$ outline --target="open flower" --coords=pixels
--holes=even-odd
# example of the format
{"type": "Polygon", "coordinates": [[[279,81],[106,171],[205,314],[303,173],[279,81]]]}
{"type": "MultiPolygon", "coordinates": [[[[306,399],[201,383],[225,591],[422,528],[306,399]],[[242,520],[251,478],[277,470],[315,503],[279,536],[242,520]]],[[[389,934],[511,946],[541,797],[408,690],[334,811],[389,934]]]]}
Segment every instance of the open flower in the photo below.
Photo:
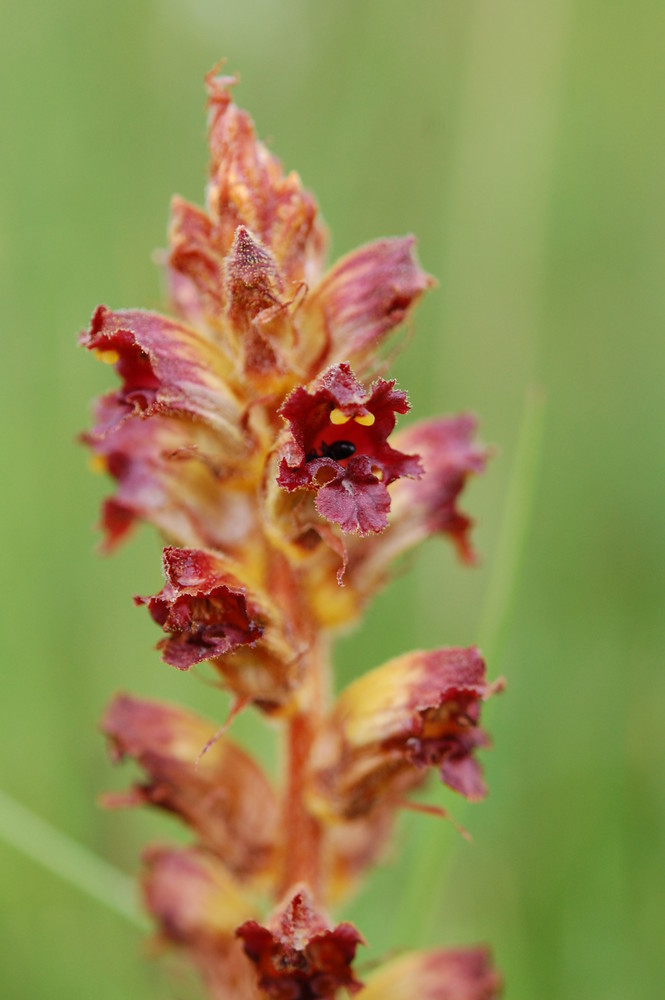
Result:
{"type": "Polygon", "coordinates": [[[316,491],[315,509],[326,519],[341,526],[345,532],[356,532],[362,535],[381,531],[386,525],[390,502],[387,486],[402,476],[418,477],[423,471],[417,456],[404,454],[393,449],[387,440],[395,425],[395,414],[407,412],[408,404],[405,392],[395,389],[395,381],[377,380],[369,391],[365,391],[353,374],[348,364],[340,364],[326,371],[310,392],[301,387],[294,390],[279,410],[290,426],[290,437],[285,447],[286,454],[280,465],[278,484],[289,492],[302,487],[316,491]]]}
{"type": "Polygon", "coordinates": [[[284,612],[276,607],[265,593],[259,595],[243,583],[231,572],[229,561],[208,551],[167,547],[163,553],[163,568],[167,583],[157,595],[135,598],[135,603],[146,605],[153,619],[168,635],[158,645],[165,662],[185,671],[206,659],[223,675],[226,686],[243,699],[250,699],[268,709],[288,701],[299,679],[299,659],[302,652],[301,642],[292,630],[284,612]]]}
{"type": "Polygon", "coordinates": [[[188,669],[196,663],[231,652],[241,645],[254,645],[263,634],[265,614],[247,594],[247,590],[228,571],[222,560],[207,552],[169,547],[163,552],[163,563],[166,585],[156,596],[135,598],[136,604],[146,604],[153,619],[170,636],[159,644],[166,662],[181,669],[188,669]]]}
{"type": "Polygon", "coordinates": [[[351,820],[391,801],[398,802],[403,794],[421,783],[427,768],[436,767],[444,784],[471,800],[478,800],[487,793],[474,751],[488,745],[488,738],[479,725],[480,703],[502,687],[501,681],[490,684],[485,680],[485,663],[474,647],[466,649],[447,649],[411,653],[391,661],[359,678],[342,692],[313,751],[313,782],[316,807],[351,820]]]}
{"type": "Polygon", "coordinates": [[[312,1000],[335,997],[342,986],[352,993],[357,993],[362,984],[354,977],[351,966],[358,944],[364,943],[362,937],[351,924],[341,923],[333,929],[315,907],[307,887],[299,887],[273,915],[267,927],[250,920],[241,925],[236,933],[242,939],[245,952],[257,968],[259,985],[265,993],[280,1000],[312,1000]]]}

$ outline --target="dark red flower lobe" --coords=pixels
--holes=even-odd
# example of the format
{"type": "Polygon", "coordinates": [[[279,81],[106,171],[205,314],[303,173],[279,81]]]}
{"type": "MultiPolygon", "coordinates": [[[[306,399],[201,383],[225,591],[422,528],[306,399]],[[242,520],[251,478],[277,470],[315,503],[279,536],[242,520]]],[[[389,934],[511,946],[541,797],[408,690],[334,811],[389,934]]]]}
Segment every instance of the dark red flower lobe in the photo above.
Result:
{"type": "Polygon", "coordinates": [[[404,476],[417,478],[423,472],[418,457],[397,451],[388,444],[388,438],[394,428],[397,413],[406,413],[409,407],[406,394],[395,388],[395,382],[378,379],[368,391],[357,381],[349,365],[344,362],[327,370],[311,392],[299,386],[287,398],[280,411],[290,426],[291,437],[280,466],[277,483],[288,492],[303,487],[317,492],[315,504],[319,513],[328,520],[341,526],[344,531],[365,534],[381,531],[386,525],[390,502],[387,485],[404,476]]]}
{"type": "Polygon", "coordinates": [[[265,627],[257,619],[261,612],[247,597],[245,588],[232,576],[226,572],[220,560],[205,551],[167,547],[163,554],[163,568],[167,583],[156,596],[135,597],[136,604],[146,604],[152,617],[170,636],[159,644],[165,662],[185,671],[196,663],[228,653],[242,645],[253,645],[262,635],[265,627]]]}
{"type": "Polygon", "coordinates": [[[269,996],[284,1000],[311,1000],[335,997],[339,988],[345,988],[351,993],[356,993],[363,986],[355,977],[350,967],[358,944],[364,943],[362,936],[350,923],[341,923],[332,930],[321,914],[314,909],[308,890],[302,886],[272,918],[269,927],[265,927],[252,920],[246,922],[239,927],[236,933],[242,939],[245,952],[257,968],[260,986],[269,996]]]}

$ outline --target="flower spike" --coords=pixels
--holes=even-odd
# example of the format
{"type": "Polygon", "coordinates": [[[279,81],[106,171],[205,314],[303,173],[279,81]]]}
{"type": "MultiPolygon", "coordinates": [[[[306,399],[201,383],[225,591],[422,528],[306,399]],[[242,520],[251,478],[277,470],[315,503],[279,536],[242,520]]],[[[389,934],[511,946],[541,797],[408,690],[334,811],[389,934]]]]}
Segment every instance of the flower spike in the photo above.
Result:
{"type": "Polygon", "coordinates": [[[327,236],[315,199],[256,136],[253,122],[231,99],[235,78],[212,71],[206,78],[210,160],[204,207],[173,198],[167,250],[162,254],[172,315],[99,306],[79,342],[115,370],[116,386],[96,402],[92,428],[82,436],[95,470],[109,475],[114,492],[103,501],[101,523],[106,551],[123,541],[138,522],[149,523],[164,537],[162,589],[134,599],[163,631],[158,648],[181,682],[201,663],[213,671],[212,700],[222,686],[233,700],[209,713],[228,720],[221,728],[182,708],[124,694],[115,695],[101,722],[113,761],[131,758],[142,772],[127,791],[104,796],[108,807],[146,806],[177,817],[191,833],[186,847],[153,846],[144,853],[143,894],[161,944],[178,949],[196,966],[211,1000],[312,1000],[354,995],[367,1000],[496,1000],[501,985],[485,949],[435,950],[402,955],[382,965],[362,985],[352,966],[363,937],[358,928],[327,916],[388,848],[397,813],[406,806],[440,814],[445,811],[409,798],[433,769],[451,791],[475,801],[487,792],[476,753],[490,744],[480,724],[481,703],[503,686],[488,680],[483,659],[474,647],[410,652],[359,676],[335,699],[330,650],[336,629],[358,617],[391,574],[395,559],[431,535],[447,535],[463,562],[472,563],[471,518],[458,506],[466,480],[483,470],[488,452],[475,443],[475,419],[467,415],[438,418],[396,430],[396,422],[411,409],[406,392],[386,375],[391,335],[410,320],[415,306],[433,281],[419,266],[413,236],[378,239],[350,253],[324,273],[327,236]],[[283,750],[265,772],[227,732],[240,706],[248,708],[244,721],[270,718],[283,750]]]}

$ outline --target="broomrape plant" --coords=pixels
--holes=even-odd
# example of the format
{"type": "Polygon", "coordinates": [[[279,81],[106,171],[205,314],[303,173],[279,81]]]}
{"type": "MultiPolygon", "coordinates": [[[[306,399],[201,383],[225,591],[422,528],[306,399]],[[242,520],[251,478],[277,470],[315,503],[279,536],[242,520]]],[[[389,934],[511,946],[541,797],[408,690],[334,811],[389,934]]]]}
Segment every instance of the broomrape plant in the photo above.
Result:
{"type": "Polygon", "coordinates": [[[365,673],[333,699],[329,650],[336,630],[357,619],[390,574],[392,561],[432,534],[446,534],[465,563],[473,561],[469,519],[456,506],[467,477],[483,470],[487,452],[474,442],[475,420],[467,415],[427,420],[395,433],[396,418],[409,410],[407,395],[386,374],[381,350],[390,334],[406,320],[431,281],[416,262],[413,237],[381,239],[348,255],[324,273],[326,235],[313,198],[256,138],[250,117],[231,102],[232,78],[208,74],[210,169],[205,209],[173,199],[166,273],[172,315],[98,308],[80,342],[115,368],[120,386],[97,401],[92,429],[83,436],[96,464],[115,480],[115,494],[103,503],[101,523],[107,550],[123,541],[136,521],[153,523],[169,543],[163,553],[164,585],[157,595],[136,598],[165,634],[158,645],[165,662],[184,672],[206,660],[234,699],[231,714],[249,706],[279,725],[285,745],[283,778],[275,788],[249,754],[215,726],[178,707],[118,694],[102,722],[114,758],[134,757],[146,777],[127,793],[107,797],[109,805],[150,805],[177,815],[194,833],[191,847],[149,847],[144,856],[143,897],[163,940],[183,950],[198,968],[212,998],[328,998],[344,990],[365,1000],[488,1000],[498,994],[499,980],[485,948],[421,951],[392,959],[361,983],[352,967],[362,933],[348,922],[335,925],[329,913],[385,851],[397,814],[434,768],[447,787],[473,801],[486,793],[475,751],[489,742],[479,723],[481,704],[502,685],[488,682],[483,658],[475,647],[410,652],[365,673]]]}

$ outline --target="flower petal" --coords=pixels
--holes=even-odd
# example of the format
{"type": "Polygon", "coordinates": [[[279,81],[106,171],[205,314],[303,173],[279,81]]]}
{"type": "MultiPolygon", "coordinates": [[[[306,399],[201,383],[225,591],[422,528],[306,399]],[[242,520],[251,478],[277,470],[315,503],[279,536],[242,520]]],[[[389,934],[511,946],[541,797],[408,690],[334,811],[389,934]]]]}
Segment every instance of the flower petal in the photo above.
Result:
{"type": "Polygon", "coordinates": [[[381,339],[406,320],[423,292],[433,284],[433,280],[420,269],[414,253],[415,238],[408,237],[383,239],[357,249],[334,265],[304,304],[301,317],[304,328],[325,329],[328,348],[320,364],[329,364],[348,359],[361,368],[374,356],[381,339]]]}
{"type": "Polygon", "coordinates": [[[404,454],[393,449],[387,440],[395,425],[396,413],[404,413],[409,409],[406,394],[395,388],[395,382],[378,379],[368,391],[357,381],[349,365],[345,363],[327,369],[310,391],[302,387],[295,388],[281,407],[280,413],[289,423],[290,433],[286,442],[277,480],[279,486],[289,491],[305,487],[318,492],[316,506],[319,513],[348,532],[366,533],[380,531],[385,527],[390,501],[386,487],[400,476],[419,476],[422,470],[417,456],[404,454]]]}
{"type": "Polygon", "coordinates": [[[457,416],[424,421],[411,426],[397,435],[395,439],[401,447],[416,450],[424,467],[424,475],[416,482],[403,481],[395,491],[393,513],[393,534],[399,538],[402,549],[431,534],[438,532],[446,533],[453,541],[462,561],[474,562],[474,554],[468,536],[472,523],[471,519],[457,510],[456,502],[469,476],[483,472],[489,454],[488,449],[472,441],[476,431],[476,419],[467,413],[457,416]]]}
{"type": "Polygon", "coordinates": [[[362,535],[381,532],[386,526],[388,513],[390,509],[390,498],[386,486],[371,472],[371,461],[365,456],[350,459],[348,468],[332,480],[324,484],[318,491],[315,502],[316,509],[325,519],[339,525],[346,532],[353,532],[362,535]]]}
{"type": "Polygon", "coordinates": [[[172,199],[169,233],[170,252],[168,260],[170,268],[172,299],[179,314],[188,322],[205,312],[208,318],[221,315],[225,303],[224,282],[224,249],[219,246],[212,222],[205,211],[177,196],[172,199]]]}
{"type": "Polygon", "coordinates": [[[118,357],[115,366],[123,384],[117,395],[127,413],[135,412],[147,416],[156,413],[174,413],[203,420],[223,436],[224,443],[231,453],[246,454],[250,436],[241,430],[242,407],[227,385],[222,355],[216,348],[190,328],[160,315],[140,310],[113,312],[100,305],[93,316],[90,327],[81,337],[81,344],[100,353],[112,352],[118,357]]]}
{"type": "Polygon", "coordinates": [[[81,437],[93,452],[97,469],[108,472],[117,483],[116,496],[104,503],[101,522],[107,550],[123,539],[136,519],[156,524],[173,542],[193,547],[215,547],[231,553],[246,537],[254,524],[250,497],[242,490],[225,488],[229,478],[237,478],[248,470],[246,464],[240,470],[229,465],[218,435],[204,423],[187,421],[175,416],[155,414],[146,420],[134,414],[127,416],[125,408],[114,393],[99,399],[95,412],[96,422],[93,430],[81,437]]]}
{"type": "Polygon", "coordinates": [[[260,987],[271,996],[283,1000],[311,1000],[336,997],[339,988],[345,988],[351,993],[356,993],[361,987],[350,968],[358,944],[364,943],[362,937],[351,924],[343,923],[332,929],[324,918],[314,907],[309,891],[301,886],[272,917],[267,928],[251,919],[238,928],[237,933],[243,942],[245,952],[257,968],[260,987]]]}
{"type": "Polygon", "coordinates": [[[164,661],[185,671],[196,663],[223,655],[242,645],[253,645],[264,633],[261,611],[247,596],[247,590],[226,571],[223,562],[212,554],[205,551],[167,547],[163,554],[163,565],[166,584],[159,594],[149,597],[136,597],[136,604],[146,604],[152,618],[170,637],[160,643],[164,661]]]}
{"type": "Polygon", "coordinates": [[[238,578],[236,565],[216,554],[203,550],[168,547],[163,552],[163,565],[166,584],[157,596],[135,597],[135,604],[146,604],[154,621],[169,635],[158,644],[165,661],[183,671],[204,660],[211,660],[214,668],[222,674],[225,685],[239,697],[248,699],[267,712],[273,712],[290,701],[302,679],[301,659],[306,643],[293,632],[284,612],[277,609],[265,593],[258,594],[238,578]]]}

